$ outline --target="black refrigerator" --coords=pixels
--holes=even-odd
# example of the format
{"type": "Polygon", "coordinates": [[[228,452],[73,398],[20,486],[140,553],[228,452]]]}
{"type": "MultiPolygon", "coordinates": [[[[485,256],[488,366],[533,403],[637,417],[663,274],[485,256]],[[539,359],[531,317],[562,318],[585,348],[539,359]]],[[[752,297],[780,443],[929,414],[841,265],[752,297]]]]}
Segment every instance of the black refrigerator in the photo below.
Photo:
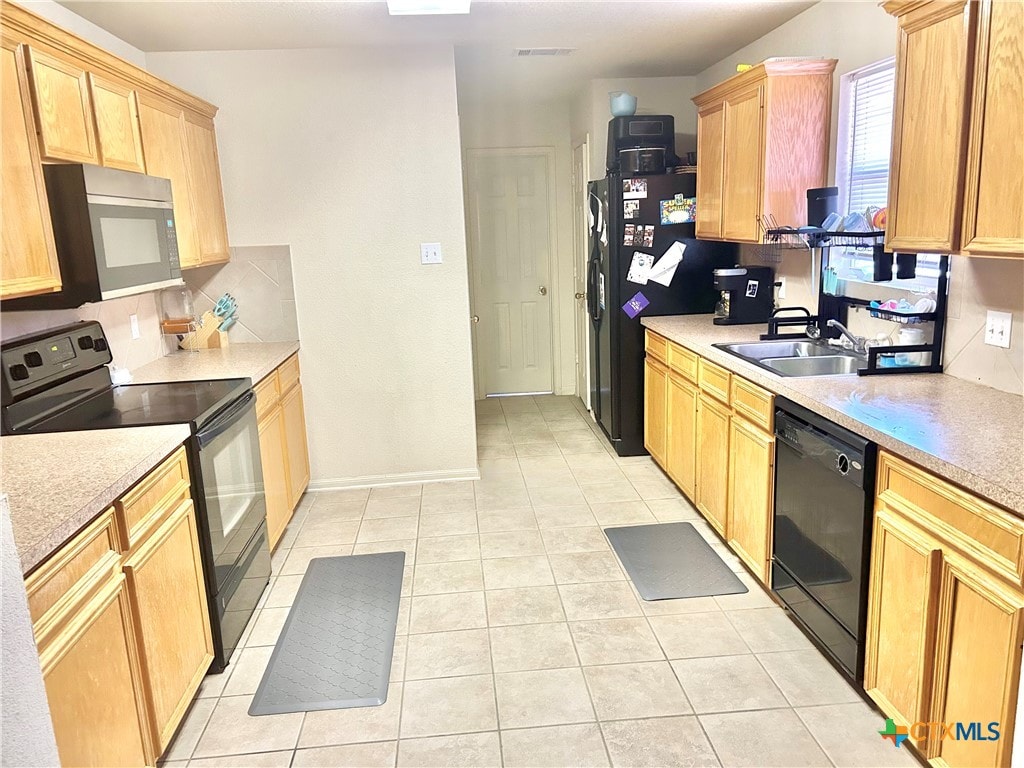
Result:
{"type": "Polygon", "coordinates": [[[738,256],[735,244],[696,240],[694,223],[662,223],[664,207],[670,220],[685,216],[677,204],[696,195],[695,173],[634,176],[615,174],[589,184],[590,230],[587,282],[587,304],[592,326],[590,347],[591,405],[596,419],[620,456],[645,455],[643,432],[644,386],[644,335],[641,319],[653,316],[712,313],[719,296],[713,289],[713,269],[735,266],[738,256]],[[663,267],[661,259],[678,240],[684,252],[673,273],[658,272],[658,279],[644,279],[645,272],[653,274],[663,267]],[[645,230],[653,226],[653,241],[645,230]]]}

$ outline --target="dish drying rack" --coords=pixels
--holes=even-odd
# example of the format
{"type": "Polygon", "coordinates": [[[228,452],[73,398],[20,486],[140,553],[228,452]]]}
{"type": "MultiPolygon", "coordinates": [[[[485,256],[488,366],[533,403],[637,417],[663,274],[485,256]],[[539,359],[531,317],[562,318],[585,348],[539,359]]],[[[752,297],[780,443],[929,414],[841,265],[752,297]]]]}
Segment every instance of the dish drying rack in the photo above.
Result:
{"type": "Polygon", "coordinates": [[[818,284],[818,312],[814,316],[805,307],[781,307],[773,311],[766,333],[761,335],[761,340],[773,340],[803,338],[813,334],[822,339],[838,338],[840,332],[828,326],[828,319],[835,319],[847,327],[851,309],[870,312],[872,317],[904,324],[933,323],[932,340],[926,344],[868,346],[868,365],[856,373],[862,376],[914,373],[941,373],[948,289],[949,255],[939,256],[939,275],[937,281],[934,310],[925,312],[897,310],[871,306],[871,301],[856,297],[836,295],[825,290],[831,247],[881,247],[884,242],[885,231],[854,232],[832,232],[819,228],[804,227],[798,230],[790,227],[764,229],[763,242],[784,249],[807,249],[812,255],[812,285],[818,284]],[[892,360],[900,353],[929,353],[926,365],[907,365],[881,364],[880,360],[892,360]],[[782,328],[803,327],[806,332],[784,333],[782,328]],[[816,251],[818,256],[818,270],[814,269],[816,251]],[[795,317],[786,313],[803,312],[795,317]]]}

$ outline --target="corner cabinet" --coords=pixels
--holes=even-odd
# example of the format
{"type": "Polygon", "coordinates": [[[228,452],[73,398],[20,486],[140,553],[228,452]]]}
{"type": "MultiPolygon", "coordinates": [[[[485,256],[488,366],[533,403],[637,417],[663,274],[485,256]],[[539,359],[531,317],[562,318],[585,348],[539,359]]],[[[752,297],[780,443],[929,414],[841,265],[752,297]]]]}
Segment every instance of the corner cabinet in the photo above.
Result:
{"type": "Polygon", "coordinates": [[[2,123],[0,179],[2,190],[0,217],[3,222],[3,246],[0,270],[0,299],[35,295],[59,291],[62,287],[39,154],[38,139],[34,126],[30,91],[24,61],[25,48],[3,33],[0,51],[0,100],[0,119],[2,123]]]}
{"type": "Polygon", "coordinates": [[[295,509],[309,483],[310,473],[304,410],[298,356],[294,355],[256,385],[258,427],[267,507],[267,523],[270,548],[275,549],[292,517],[295,509]]]}
{"type": "Polygon", "coordinates": [[[60,759],[65,766],[153,766],[169,744],[213,659],[213,646],[199,542],[184,447],[179,449],[143,480],[36,569],[26,580],[26,588],[60,759]]]}
{"type": "Polygon", "coordinates": [[[1010,766],[1024,626],[1024,521],[885,451],[879,453],[877,491],[870,578],[864,688],[886,716],[909,728],[914,748],[934,766],[1010,766]],[[944,738],[941,729],[923,727],[914,723],[957,723],[980,723],[979,739],[944,738]]]}
{"type": "Polygon", "coordinates": [[[213,119],[218,109],[54,25],[18,5],[1,0],[0,27],[3,41],[3,205],[4,237],[3,270],[0,276],[0,299],[54,292],[61,289],[41,163],[89,163],[171,179],[182,268],[227,262],[229,254],[221,177],[213,119]]]}
{"type": "Polygon", "coordinates": [[[696,237],[703,239],[754,243],[762,241],[768,215],[780,225],[800,226],[806,222],[806,188],[825,186],[827,178],[833,71],[837,62],[831,59],[768,60],[694,97],[698,112],[697,141],[697,198],[696,237]]]}
{"type": "Polygon", "coordinates": [[[651,331],[646,332],[645,420],[648,451],[762,584],[769,584],[772,531],[774,449],[773,421],[774,397],[767,391],[651,331]]]}
{"type": "Polygon", "coordinates": [[[1024,256],[1024,189],[1020,170],[1024,165],[1024,66],[1024,4],[997,0],[897,0],[886,3],[884,8],[898,19],[896,86],[886,246],[893,251],[953,253],[962,252],[971,255],[1024,256]]]}

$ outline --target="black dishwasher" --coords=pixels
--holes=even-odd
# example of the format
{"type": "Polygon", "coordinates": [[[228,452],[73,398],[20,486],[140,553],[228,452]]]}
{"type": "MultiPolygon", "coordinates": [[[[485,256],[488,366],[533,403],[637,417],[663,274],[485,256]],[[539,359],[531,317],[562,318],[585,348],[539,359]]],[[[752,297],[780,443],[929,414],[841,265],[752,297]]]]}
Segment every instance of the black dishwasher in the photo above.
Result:
{"type": "Polygon", "coordinates": [[[863,679],[864,649],[876,455],[875,444],[786,399],[777,396],[775,418],[776,449],[774,539],[772,575],[772,589],[819,644],[854,680],[863,679]]]}

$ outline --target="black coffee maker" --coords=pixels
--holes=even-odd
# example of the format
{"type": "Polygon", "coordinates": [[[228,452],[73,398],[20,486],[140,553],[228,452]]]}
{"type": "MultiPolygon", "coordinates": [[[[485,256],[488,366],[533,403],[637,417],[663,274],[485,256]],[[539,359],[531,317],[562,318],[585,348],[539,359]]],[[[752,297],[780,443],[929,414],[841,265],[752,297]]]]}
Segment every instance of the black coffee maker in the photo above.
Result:
{"type": "Polygon", "coordinates": [[[721,298],[716,307],[713,323],[719,325],[766,323],[770,317],[774,307],[774,272],[770,267],[754,266],[738,266],[733,268],[714,270],[713,283],[715,290],[721,291],[721,298]]]}

